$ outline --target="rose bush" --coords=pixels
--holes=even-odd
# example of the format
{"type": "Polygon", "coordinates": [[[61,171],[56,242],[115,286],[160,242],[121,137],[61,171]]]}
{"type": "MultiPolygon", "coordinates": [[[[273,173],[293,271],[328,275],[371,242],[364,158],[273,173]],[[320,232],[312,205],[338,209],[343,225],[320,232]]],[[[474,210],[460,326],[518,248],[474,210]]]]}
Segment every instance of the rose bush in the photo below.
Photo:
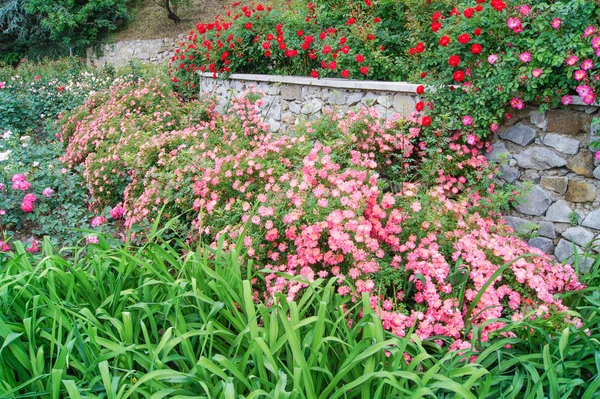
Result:
{"type": "MultiPolygon", "coordinates": [[[[408,119],[382,120],[372,108],[340,116],[333,112],[317,121],[307,123],[287,134],[271,134],[260,118],[255,94],[235,99],[230,109],[222,117],[209,108],[204,110],[205,120],[192,119],[194,105],[184,105],[168,94],[159,95],[157,82],[142,82],[112,89],[105,102],[94,97],[67,119],[63,127],[63,138],[70,140],[65,160],[86,166],[85,176],[96,204],[111,207],[129,228],[162,220],[165,225],[176,219],[173,230],[191,241],[201,241],[216,247],[231,248],[242,239],[248,255],[266,274],[264,286],[256,286],[255,297],[268,302],[281,291],[291,300],[312,280],[334,276],[338,279],[340,294],[369,293],[387,329],[403,336],[413,324],[419,337],[447,336],[454,341],[453,348],[463,347],[477,325],[481,339],[486,340],[505,325],[499,318],[518,320],[530,317],[544,317],[568,310],[554,294],[582,288],[572,267],[557,265],[539,251],[512,237],[508,228],[499,222],[498,209],[513,199],[512,187],[497,188],[491,181],[494,173],[483,155],[487,145],[475,137],[472,144],[463,144],[461,133],[443,138],[433,147],[422,140],[424,118],[417,115],[408,119]],[[142,124],[152,136],[140,137],[142,124]],[[118,138],[113,137],[114,126],[122,126],[118,138]],[[402,165],[403,173],[394,173],[396,165],[402,165]]],[[[578,322],[561,315],[554,323],[578,322]]]]}
{"type": "Polygon", "coordinates": [[[173,81],[181,85],[195,86],[198,71],[225,75],[236,72],[296,75],[421,82],[430,88],[424,94],[431,107],[423,111],[430,119],[431,130],[460,130],[465,132],[463,141],[471,134],[483,137],[496,130],[502,119],[533,102],[545,107],[571,103],[577,95],[587,104],[595,102],[600,51],[599,6],[597,2],[576,0],[533,0],[524,2],[511,0],[464,0],[453,2],[434,0],[403,0],[399,1],[359,1],[345,2],[327,1],[318,6],[312,2],[294,1],[271,7],[260,4],[245,7],[236,2],[212,23],[198,25],[177,50],[170,63],[169,72],[173,81]]]}

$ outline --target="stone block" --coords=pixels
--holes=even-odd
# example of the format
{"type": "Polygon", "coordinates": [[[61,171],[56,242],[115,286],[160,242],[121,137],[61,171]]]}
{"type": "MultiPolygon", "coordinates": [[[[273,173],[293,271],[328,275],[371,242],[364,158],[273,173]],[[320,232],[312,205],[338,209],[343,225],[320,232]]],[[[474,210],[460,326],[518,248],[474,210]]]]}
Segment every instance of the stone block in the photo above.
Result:
{"type": "Polygon", "coordinates": [[[322,108],[323,104],[323,102],[317,98],[313,98],[304,104],[301,108],[300,113],[306,115],[314,114],[320,112],[322,108]]]}
{"type": "Polygon", "coordinates": [[[599,166],[594,169],[593,174],[594,178],[598,179],[599,181],[600,179],[600,166],[599,166]]]}
{"type": "Polygon", "coordinates": [[[519,217],[513,216],[505,216],[503,217],[506,222],[506,224],[514,230],[516,234],[523,235],[531,234],[530,233],[535,230],[536,226],[533,222],[519,217]]]}
{"type": "Polygon", "coordinates": [[[302,98],[302,93],[301,86],[297,85],[282,85],[281,88],[281,99],[291,101],[296,100],[301,100],[302,98]]]}
{"type": "Polygon", "coordinates": [[[302,106],[303,105],[296,102],[292,102],[290,103],[289,104],[289,109],[292,113],[297,114],[301,113],[302,106]]]}
{"type": "Polygon", "coordinates": [[[523,168],[542,170],[565,166],[568,162],[551,150],[543,147],[532,147],[514,156],[517,161],[519,166],[523,168]]]}
{"type": "Polygon", "coordinates": [[[502,131],[499,135],[502,138],[523,146],[526,146],[530,144],[535,140],[537,133],[534,129],[528,126],[519,123],[511,127],[502,131]]]}
{"type": "Polygon", "coordinates": [[[554,225],[554,223],[544,221],[539,223],[539,227],[537,231],[537,234],[541,236],[553,239],[557,237],[554,225]]]}
{"type": "Polygon", "coordinates": [[[547,121],[546,112],[541,112],[538,110],[532,110],[530,113],[530,122],[537,127],[542,130],[545,131],[547,130],[547,126],[548,122],[547,121]]]}
{"type": "Polygon", "coordinates": [[[569,138],[562,135],[553,133],[549,133],[544,137],[543,141],[544,145],[549,146],[563,153],[573,155],[577,153],[580,145],[580,141],[575,139],[569,138]]]}
{"type": "Polygon", "coordinates": [[[581,151],[580,153],[570,159],[566,165],[568,169],[579,175],[589,177],[593,177],[594,161],[594,155],[589,151],[581,151]]]}
{"type": "Polygon", "coordinates": [[[587,229],[578,225],[577,227],[571,227],[566,230],[562,233],[562,236],[572,242],[580,246],[585,246],[594,239],[594,233],[587,229]]]}
{"type": "Polygon", "coordinates": [[[484,155],[488,161],[498,162],[505,157],[506,157],[510,158],[510,154],[505,145],[505,143],[501,142],[497,142],[492,145],[492,150],[484,155]]]}
{"type": "Polygon", "coordinates": [[[335,90],[331,90],[327,96],[327,103],[331,105],[342,105],[346,103],[346,97],[344,92],[343,91],[335,90]]]}
{"type": "Polygon", "coordinates": [[[591,123],[591,115],[579,112],[575,112],[571,110],[563,110],[555,109],[549,111],[547,115],[548,121],[548,125],[547,127],[548,131],[571,135],[575,135],[582,131],[589,132],[591,123]]]}
{"type": "Polygon", "coordinates": [[[567,202],[563,200],[557,201],[548,208],[546,214],[546,220],[553,222],[570,223],[572,210],[567,202]]]}
{"type": "Polygon", "coordinates": [[[585,218],[582,223],[582,226],[591,228],[596,230],[600,230],[600,209],[596,209],[588,214],[585,218]]]}
{"type": "Polygon", "coordinates": [[[361,101],[364,95],[362,92],[352,92],[354,93],[349,93],[346,98],[346,104],[350,106],[355,105],[361,101]]]}
{"type": "Polygon", "coordinates": [[[523,214],[535,216],[543,215],[552,203],[552,199],[548,192],[536,185],[534,186],[523,200],[523,201],[516,206],[515,209],[523,214]]]}
{"type": "Polygon", "coordinates": [[[515,181],[520,177],[520,173],[518,169],[505,164],[501,164],[499,170],[499,174],[500,178],[501,178],[509,183],[511,183],[515,181]]]}
{"type": "Polygon", "coordinates": [[[564,195],[567,190],[568,184],[568,180],[566,177],[554,176],[541,176],[541,186],[558,194],[564,195]]]}
{"type": "Polygon", "coordinates": [[[398,93],[398,94],[394,95],[392,104],[395,111],[404,117],[408,117],[411,113],[415,111],[416,100],[414,96],[410,96],[398,93]]]}
{"type": "Polygon", "coordinates": [[[528,243],[529,246],[536,248],[549,255],[550,255],[554,252],[555,247],[552,240],[547,238],[540,237],[536,237],[529,240],[528,243]]]}
{"type": "Polygon", "coordinates": [[[592,202],[596,200],[596,188],[592,184],[582,181],[571,180],[569,183],[565,198],[567,201],[580,203],[585,202],[592,202]]]}

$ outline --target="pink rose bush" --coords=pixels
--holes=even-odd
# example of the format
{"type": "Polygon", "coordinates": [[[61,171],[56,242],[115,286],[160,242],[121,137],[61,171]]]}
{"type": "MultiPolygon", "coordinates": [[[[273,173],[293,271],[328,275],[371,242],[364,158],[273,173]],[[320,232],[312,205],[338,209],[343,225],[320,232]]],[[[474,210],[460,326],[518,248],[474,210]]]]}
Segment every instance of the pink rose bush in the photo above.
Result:
{"type": "MultiPolygon", "coordinates": [[[[132,228],[159,220],[192,242],[203,242],[215,247],[233,248],[241,242],[256,268],[266,271],[264,281],[255,281],[255,299],[271,302],[275,293],[284,293],[289,301],[295,300],[308,283],[320,278],[335,278],[339,293],[354,298],[363,293],[368,294],[386,329],[403,336],[415,324],[417,336],[426,338],[443,335],[455,340],[454,348],[464,347],[472,326],[479,326],[485,341],[505,325],[496,318],[519,320],[534,317],[546,317],[568,310],[554,294],[582,288],[572,267],[554,264],[547,256],[512,236],[509,228],[502,224],[496,209],[511,192],[497,187],[490,180],[494,175],[484,156],[488,146],[475,136],[466,138],[461,130],[439,138],[433,146],[423,134],[424,119],[417,114],[405,119],[381,120],[373,108],[339,115],[334,112],[319,120],[305,123],[286,134],[272,134],[261,120],[255,93],[234,100],[224,116],[217,115],[210,104],[202,113],[205,119],[194,119],[173,96],[145,97],[157,87],[155,82],[140,82],[127,87],[114,87],[103,102],[93,97],[63,125],[63,139],[69,141],[64,159],[71,165],[86,164],[85,176],[96,207],[110,207],[112,219],[124,218],[124,227],[132,228]],[[153,133],[142,137],[138,127],[143,122],[153,133]],[[188,123],[182,127],[171,114],[188,123]],[[127,112],[133,101],[136,113],[127,112]],[[496,272],[510,261],[501,274],[496,272]]],[[[566,315],[553,320],[577,323],[566,315]]]]}

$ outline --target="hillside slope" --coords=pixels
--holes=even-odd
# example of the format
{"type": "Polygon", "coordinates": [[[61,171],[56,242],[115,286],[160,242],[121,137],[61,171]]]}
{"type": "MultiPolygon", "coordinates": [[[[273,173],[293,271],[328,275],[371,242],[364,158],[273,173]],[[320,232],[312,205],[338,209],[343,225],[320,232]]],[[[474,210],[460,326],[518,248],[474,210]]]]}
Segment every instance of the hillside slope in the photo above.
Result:
{"type": "Polygon", "coordinates": [[[163,8],[159,6],[157,0],[142,0],[135,13],[133,21],[123,30],[115,34],[112,41],[140,40],[155,39],[169,37],[174,37],[182,33],[186,33],[192,30],[198,22],[208,22],[214,19],[215,16],[223,11],[224,6],[230,4],[230,0],[189,0],[189,5],[182,5],[177,8],[176,13],[182,20],[181,24],[176,24],[171,20],[167,18],[167,13],[163,8]]]}

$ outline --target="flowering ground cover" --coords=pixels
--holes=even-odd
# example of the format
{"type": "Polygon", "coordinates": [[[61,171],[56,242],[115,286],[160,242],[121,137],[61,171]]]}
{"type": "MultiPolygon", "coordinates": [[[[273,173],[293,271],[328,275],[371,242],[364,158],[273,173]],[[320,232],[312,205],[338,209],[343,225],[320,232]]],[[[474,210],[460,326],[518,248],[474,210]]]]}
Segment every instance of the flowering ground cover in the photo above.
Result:
{"type": "MultiPolygon", "coordinates": [[[[492,181],[494,171],[484,158],[485,144],[479,139],[472,145],[459,144],[460,135],[449,137],[445,148],[428,148],[423,139],[423,117],[385,121],[372,108],[341,116],[334,113],[285,134],[272,134],[259,117],[258,106],[262,100],[255,92],[234,100],[230,111],[221,115],[196,103],[184,104],[156,81],[123,84],[91,97],[74,113],[60,121],[63,141],[68,142],[63,160],[70,168],[81,164],[100,223],[107,220],[101,210],[111,209],[111,218],[122,218],[125,228],[165,221],[172,233],[184,239],[226,249],[243,242],[249,259],[266,272],[265,281],[255,286],[254,297],[269,304],[277,293],[284,293],[291,302],[315,279],[336,277],[340,295],[367,293],[385,328],[402,337],[413,327],[420,338],[443,337],[454,348],[464,348],[476,327],[481,341],[486,341],[507,323],[499,320],[554,316],[569,309],[554,295],[584,288],[571,266],[558,264],[513,236],[499,221],[498,211],[515,198],[512,186],[496,187],[492,181]]],[[[555,327],[582,322],[565,314],[555,327]]],[[[141,230],[129,238],[144,239],[141,230]]]]}

